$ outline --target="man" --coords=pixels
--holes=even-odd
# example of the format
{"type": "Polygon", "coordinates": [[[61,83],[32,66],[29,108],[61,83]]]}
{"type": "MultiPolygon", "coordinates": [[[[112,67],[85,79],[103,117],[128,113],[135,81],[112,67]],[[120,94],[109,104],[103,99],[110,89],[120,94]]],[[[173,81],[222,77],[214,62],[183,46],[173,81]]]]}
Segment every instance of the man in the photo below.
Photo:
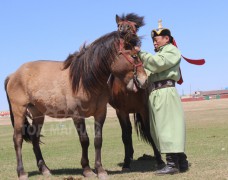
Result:
{"type": "Polygon", "coordinates": [[[181,54],[177,47],[172,44],[174,40],[169,29],[165,28],[162,28],[161,21],[160,19],[158,29],[152,30],[151,34],[156,54],[154,55],[146,52],[140,51],[139,47],[135,47],[138,52],[138,54],[143,63],[144,67],[148,72],[149,91],[150,126],[151,134],[157,147],[161,153],[166,153],[166,159],[167,163],[165,167],[161,169],[156,171],[155,174],[159,175],[168,174],[174,174],[179,172],[183,172],[188,170],[188,164],[187,157],[185,153],[185,142],[186,136],[184,115],[182,106],[179,95],[175,87],[175,83],[180,80],[181,76],[180,69],[181,54]]]}

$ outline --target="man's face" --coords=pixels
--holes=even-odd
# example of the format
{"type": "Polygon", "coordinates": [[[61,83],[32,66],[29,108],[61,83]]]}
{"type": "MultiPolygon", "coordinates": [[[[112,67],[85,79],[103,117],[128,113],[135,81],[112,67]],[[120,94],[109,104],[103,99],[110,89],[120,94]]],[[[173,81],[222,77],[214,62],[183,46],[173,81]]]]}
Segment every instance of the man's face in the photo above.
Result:
{"type": "Polygon", "coordinates": [[[153,39],[153,43],[156,50],[160,49],[158,48],[165,45],[169,43],[169,36],[155,36],[153,39]]]}

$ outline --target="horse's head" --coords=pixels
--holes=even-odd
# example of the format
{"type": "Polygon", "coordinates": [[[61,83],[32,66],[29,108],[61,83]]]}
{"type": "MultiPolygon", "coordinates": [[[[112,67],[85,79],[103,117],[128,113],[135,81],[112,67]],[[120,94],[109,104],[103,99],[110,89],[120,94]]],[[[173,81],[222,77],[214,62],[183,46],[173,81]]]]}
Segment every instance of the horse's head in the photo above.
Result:
{"type": "Polygon", "coordinates": [[[124,46],[124,40],[120,38],[119,51],[118,55],[116,59],[112,64],[111,67],[112,74],[120,79],[125,83],[127,84],[127,88],[128,90],[137,92],[137,88],[141,88],[145,89],[147,85],[147,75],[143,67],[143,65],[141,61],[137,55],[137,53],[134,48],[132,49],[125,49],[124,46]]]}
{"type": "MultiPolygon", "coordinates": [[[[100,93],[100,90],[104,88],[104,83],[107,82],[109,74],[113,74],[116,78],[117,76],[123,84],[128,85],[128,90],[137,90],[136,86],[143,88],[146,86],[147,81],[147,77],[146,73],[143,68],[140,60],[137,56],[137,54],[132,45],[132,41],[131,40],[135,37],[128,39],[131,41],[127,41],[126,38],[122,38],[118,31],[114,31],[101,37],[74,54],[69,56],[65,61],[63,70],[69,68],[70,76],[72,87],[73,92],[77,92],[82,83],[84,90],[88,93],[100,93]]],[[[135,42],[137,43],[139,39],[136,38],[135,42]]]]}
{"type": "Polygon", "coordinates": [[[127,33],[136,34],[139,28],[144,25],[144,17],[141,17],[133,13],[131,13],[126,15],[122,15],[120,18],[117,14],[116,17],[116,22],[118,26],[118,30],[121,34],[121,35],[125,36],[127,33]]]}
{"type": "Polygon", "coordinates": [[[129,13],[131,14],[123,15],[120,18],[117,14],[116,17],[116,22],[118,26],[118,31],[120,34],[121,39],[120,41],[119,56],[124,60],[120,63],[130,63],[133,69],[131,70],[131,74],[133,74],[133,79],[132,76],[130,80],[129,80],[130,76],[129,74],[126,76],[129,81],[127,87],[130,90],[137,90],[137,87],[144,88],[146,88],[147,84],[147,77],[146,73],[143,68],[142,63],[137,55],[137,53],[134,48],[136,46],[140,46],[141,42],[139,37],[137,36],[137,32],[140,27],[144,25],[144,17],[141,17],[133,13],[129,13]]]}

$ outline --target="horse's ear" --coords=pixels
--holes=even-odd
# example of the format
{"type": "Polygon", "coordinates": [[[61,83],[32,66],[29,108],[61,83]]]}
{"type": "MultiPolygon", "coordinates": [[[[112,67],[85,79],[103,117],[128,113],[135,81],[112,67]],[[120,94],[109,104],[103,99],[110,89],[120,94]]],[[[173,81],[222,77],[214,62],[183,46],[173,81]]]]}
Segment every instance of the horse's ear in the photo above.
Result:
{"type": "Polygon", "coordinates": [[[119,16],[117,14],[116,17],[116,22],[118,25],[120,21],[121,21],[119,16]]]}

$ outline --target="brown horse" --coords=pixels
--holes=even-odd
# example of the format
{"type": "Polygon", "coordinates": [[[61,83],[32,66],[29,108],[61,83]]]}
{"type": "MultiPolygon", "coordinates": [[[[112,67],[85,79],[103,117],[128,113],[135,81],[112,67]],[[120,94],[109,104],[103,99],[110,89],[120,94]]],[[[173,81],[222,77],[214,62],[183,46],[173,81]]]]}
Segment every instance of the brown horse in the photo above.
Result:
{"type": "MultiPolygon", "coordinates": [[[[121,126],[122,132],[122,140],[124,144],[125,152],[125,156],[124,160],[123,169],[129,169],[131,160],[133,156],[134,151],[132,141],[132,128],[129,116],[130,113],[134,113],[135,123],[138,136],[140,134],[143,140],[150,144],[152,146],[157,163],[161,167],[164,163],[161,158],[161,155],[157,149],[153,140],[150,133],[149,115],[148,102],[149,95],[147,89],[137,89],[137,92],[133,92],[128,90],[118,77],[113,77],[111,83],[111,95],[109,101],[110,105],[115,108],[118,119],[121,126]]],[[[125,16],[123,14],[122,17],[116,16],[116,21],[118,25],[118,31],[121,33],[126,35],[126,37],[134,36],[140,27],[144,25],[143,17],[139,17],[138,15],[132,13],[125,16]]]]}
{"type": "Polygon", "coordinates": [[[95,175],[91,169],[89,164],[88,153],[89,139],[86,130],[84,119],[85,117],[94,116],[95,120],[95,137],[94,141],[95,151],[95,169],[99,177],[107,177],[107,172],[102,168],[101,158],[102,136],[102,128],[106,117],[107,105],[109,98],[109,89],[107,83],[110,74],[116,77],[131,90],[131,86],[128,85],[132,79],[140,86],[145,86],[147,78],[146,74],[142,66],[135,67],[132,65],[141,63],[137,57],[133,55],[135,51],[125,47],[130,43],[136,41],[134,37],[128,37],[129,41],[117,31],[115,31],[101,37],[88,46],[84,46],[80,51],[70,55],[64,62],[56,61],[37,61],[25,63],[17,71],[6,78],[5,83],[5,88],[8,100],[12,124],[14,128],[14,133],[13,138],[17,161],[17,171],[19,179],[28,179],[28,176],[24,169],[22,158],[22,144],[24,140],[32,143],[37,162],[38,169],[42,174],[47,175],[52,174],[43,159],[39,143],[40,141],[40,133],[44,120],[44,116],[47,115],[56,118],[63,118],[72,117],[77,131],[79,135],[80,142],[82,147],[82,154],[81,163],[83,170],[83,175],[87,177],[95,175]],[[32,118],[32,124],[30,124],[27,118],[28,116],[32,118]]]}

